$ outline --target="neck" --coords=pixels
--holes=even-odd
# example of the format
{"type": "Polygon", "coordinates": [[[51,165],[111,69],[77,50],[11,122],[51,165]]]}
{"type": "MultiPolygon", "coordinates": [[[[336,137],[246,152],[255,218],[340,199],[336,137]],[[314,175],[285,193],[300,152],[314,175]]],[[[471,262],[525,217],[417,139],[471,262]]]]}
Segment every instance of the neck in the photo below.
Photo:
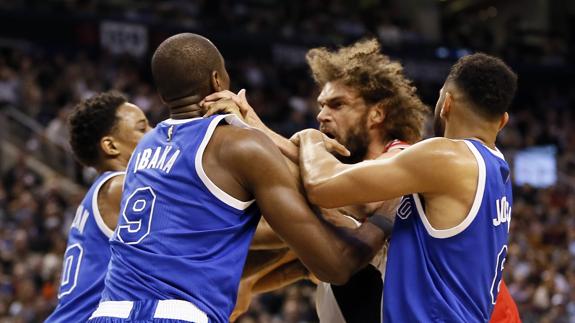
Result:
{"type": "Polygon", "coordinates": [[[495,149],[495,143],[498,129],[494,129],[494,126],[483,121],[465,119],[461,121],[456,121],[453,125],[449,123],[446,124],[445,135],[446,138],[455,139],[476,139],[482,142],[486,146],[492,149],[495,149]]]}
{"type": "Polygon", "coordinates": [[[186,119],[199,117],[203,116],[202,109],[199,104],[192,104],[194,105],[189,105],[185,106],[175,109],[170,109],[170,118],[175,119],[186,119]]]}
{"type": "Polygon", "coordinates": [[[123,159],[120,155],[116,158],[107,160],[103,162],[99,165],[95,167],[98,172],[101,173],[109,171],[125,171],[128,161],[123,159]]]}
{"type": "Polygon", "coordinates": [[[386,146],[389,142],[390,140],[383,139],[378,136],[376,137],[378,138],[372,138],[372,139],[369,144],[368,147],[364,160],[371,160],[379,158],[384,152],[384,150],[386,146]]]}
{"type": "Polygon", "coordinates": [[[170,118],[175,119],[184,119],[200,117],[203,115],[203,110],[200,104],[202,98],[198,95],[190,95],[192,96],[187,96],[177,99],[165,102],[170,111],[170,118]]]}

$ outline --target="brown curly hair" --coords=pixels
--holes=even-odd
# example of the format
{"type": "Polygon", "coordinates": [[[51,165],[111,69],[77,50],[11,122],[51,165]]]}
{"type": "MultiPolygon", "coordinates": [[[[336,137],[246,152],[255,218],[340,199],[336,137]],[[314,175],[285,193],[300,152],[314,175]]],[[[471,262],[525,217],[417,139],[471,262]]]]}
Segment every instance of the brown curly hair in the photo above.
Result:
{"type": "Polygon", "coordinates": [[[358,42],[348,47],[343,47],[336,51],[331,51],[325,48],[315,48],[308,51],[306,59],[311,69],[314,79],[318,85],[322,86],[331,81],[340,80],[346,85],[358,90],[367,104],[383,104],[386,112],[386,118],[382,128],[382,134],[384,138],[397,139],[410,143],[418,142],[422,137],[425,119],[430,110],[419,98],[416,93],[416,89],[403,74],[403,68],[400,63],[393,61],[387,56],[382,54],[379,42],[373,39],[358,42]]]}

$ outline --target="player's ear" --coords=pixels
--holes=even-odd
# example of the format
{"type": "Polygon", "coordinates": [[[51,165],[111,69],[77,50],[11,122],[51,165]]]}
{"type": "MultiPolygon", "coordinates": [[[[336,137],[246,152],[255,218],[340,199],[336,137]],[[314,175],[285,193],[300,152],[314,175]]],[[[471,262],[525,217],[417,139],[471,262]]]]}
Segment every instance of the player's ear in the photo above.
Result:
{"type": "Polygon", "coordinates": [[[509,120],[509,115],[506,111],[501,118],[500,121],[498,131],[505,127],[509,120]]]}
{"type": "Polygon", "coordinates": [[[440,116],[444,119],[448,116],[451,110],[453,102],[453,98],[452,94],[448,91],[446,91],[445,94],[445,98],[442,105],[440,113],[440,116]]]}
{"type": "Polygon", "coordinates": [[[370,110],[368,116],[369,120],[372,125],[379,125],[383,123],[386,117],[385,110],[384,106],[381,104],[375,104],[370,110]]]}
{"type": "Polygon", "coordinates": [[[120,152],[117,144],[112,136],[105,136],[101,138],[100,143],[100,148],[106,156],[110,156],[112,157],[117,156],[121,153],[120,152]]]}
{"type": "Polygon", "coordinates": [[[214,90],[214,92],[219,92],[225,90],[223,83],[222,77],[218,71],[213,70],[211,76],[211,85],[214,90]]]}

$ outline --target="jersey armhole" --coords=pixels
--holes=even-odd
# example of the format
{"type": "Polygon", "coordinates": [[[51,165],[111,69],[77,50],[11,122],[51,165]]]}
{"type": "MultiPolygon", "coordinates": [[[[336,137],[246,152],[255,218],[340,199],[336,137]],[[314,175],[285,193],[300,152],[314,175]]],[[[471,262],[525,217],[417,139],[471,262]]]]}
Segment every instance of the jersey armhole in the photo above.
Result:
{"type": "Polygon", "coordinates": [[[216,128],[220,123],[223,120],[231,125],[247,128],[250,127],[234,115],[222,115],[214,118],[210,123],[202,141],[197,151],[195,158],[195,169],[200,179],[210,192],[213,195],[221,201],[231,207],[242,211],[248,208],[256,200],[242,201],[237,199],[221,189],[214,183],[211,180],[204,171],[202,161],[204,152],[216,128]]]}
{"type": "Polygon", "coordinates": [[[474,199],[470,210],[462,222],[452,228],[439,230],[434,228],[428,220],[419,194],[413,194],[413,198],[415,202],[417,212],[428,234],[433,237],[440,239],[451,238],[464,231],[468,227],[469,227],[477,215],[483,200],[486,181],[486,170],[485,161],[475,146],[467,140],[463,140],[476,159],[478,167],[478,180],[474,199]]]}
{"type": "Polygon", "coordinates": [[[112,237],[114,230],[108,227],[103,219],[99,210],[98,203],[98,198],[99,192],[101,188],[107,181],[116,176],[126,174],[123,172],[114,172],[105,177],[97,186],[94,191],[92,198],[92,208],[94,216],[95,221],[100,231],[109,239],[112,237]]]}

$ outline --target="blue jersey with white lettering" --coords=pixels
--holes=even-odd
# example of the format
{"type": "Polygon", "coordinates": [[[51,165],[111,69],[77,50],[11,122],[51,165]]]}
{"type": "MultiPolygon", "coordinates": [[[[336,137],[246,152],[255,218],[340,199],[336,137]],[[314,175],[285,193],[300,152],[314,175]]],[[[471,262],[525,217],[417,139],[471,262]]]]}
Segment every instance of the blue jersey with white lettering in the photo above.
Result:
{"type": "Polygon", "coordinates": [[[113,231],[107,227],[100,214],[97,201],[98,193],[103,184],[111,178],[125,173],[122,172],[105,172],[96,179],[80,204],[69,232],[67,248],[63,260],[63,267],[61,275],[61,283],[58,295],[59,302],[55,310],[45,322],[83,322],[87,320],[98,305],[104,285],[104,280],[108,263],[110,259],[109,239],[112,235],[113,231]]]}
{"type": "Polygon", "coordinates": [[[511,216],[512,192],[509,166],[499,151],[492,150],[475,140],[464,140],[477,160],[479,172],[476,194],[469,213],[462,223],[450,229],[435,230],[428,221],[424,212],[424,203],[418,194],[404,196],[397,213],[389,249],[384,287],[384,322],[489,322],[498,292],[507,251],[508,235],[511,216]]]}
{"type": "Polygon", "coordinates": [[[256,204],[238,200],[217,187],[207,176],[202,166],[203,153],[216,127],[222,122],[241,123],[234,115],[206,117],[181,120],[166,119],[144,136],[135,149],[127,169],[118,225],[111,240],[111,258],[102,301],[166,300],[175,299],[191,302],[208,315],[209,320],[215,322],[227,322],[235,304],[237,291],[245,260],[260,214],[256,204]]]}

